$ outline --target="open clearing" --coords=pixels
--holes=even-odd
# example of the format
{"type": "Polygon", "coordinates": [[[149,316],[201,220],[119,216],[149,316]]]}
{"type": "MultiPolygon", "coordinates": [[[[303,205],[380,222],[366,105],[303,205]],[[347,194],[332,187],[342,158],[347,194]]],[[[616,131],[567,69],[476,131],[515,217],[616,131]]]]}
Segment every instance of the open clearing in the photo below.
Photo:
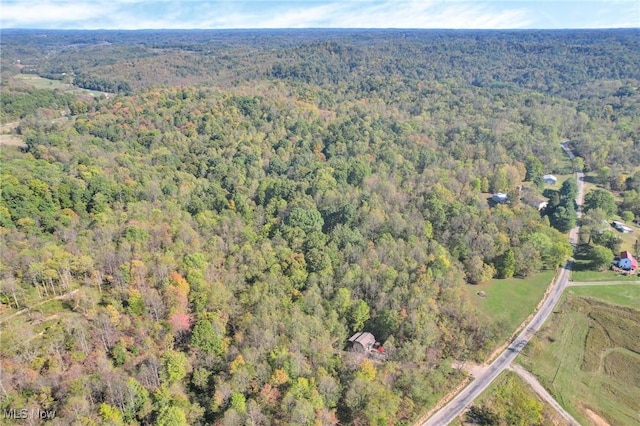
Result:
{"type": "Polygon", "coordinates": [[[11,122],[0,125],[0,146],[25,147],[25,145],[22,136],[12,133],[16,128],[20,122],[11,122]]]}
{"type": "Polygon", "coordinates": [[[34,74],[17,74],[11,78],[15,83],[29,86],[38,89],[45,89],[58,90],[62,92],[67,92],[77,94],[81,94],[95,96],[103,96],[107,93],[98,91],[79,88],[67,83],[61,81],[44,78],[34,74]]]}
{"type": "Polygon", "coordinates": [[[567,289],[567,294],[572,295],[586,297],[592,297],[614,304],[629,307],[636,308],[640,307],[640,284],[618,284],[613,286],[607,285],[601,285],[575,286],[567,289]]]}
{"type": "Polygon", "coordinates": [[[578,282],[591,282],[626,281],[632,282],[640,280],[636,274],[625,274],[611,270],[601,271],[588,270],[589,266],[587,262],[576,260],[574,263],[576,270],[571,271],[571,281],[578,282]]]}
{"type": "Polygon", "coordinates": [[[594,419],[601,418],[613,425],[637,424],[640,414],[637,403],[640,399],[640,310],[633,300],[638,296],[633,286],[607,286],[571,287],[567,295],[551,321],[531,342],[525,349],[524,356],[518,361],[531,371],[560,404],[583,424],[588,425],[598,424],[594,419]],[[613,305],[597,299],[610,300],[622,300],[629,304],[633,304],[635,308],[613,305]],[[589,297],[579,297],[578,292],[584,295],[589,297]]]}
{"type": "Polygon", "coordinates": [[[512,278],[508,279],[496,279],[484,284],[465,286],[465,290],[482,315],[490,319],[495,323],[500,324],[500,333],[499,340],[504,341],[533,311],[542,298],[553,277],[554,271],[546,271],[525,279],[512,278]],[[479,296],[478,292],[484,292],[484,296],[479,296]]]}

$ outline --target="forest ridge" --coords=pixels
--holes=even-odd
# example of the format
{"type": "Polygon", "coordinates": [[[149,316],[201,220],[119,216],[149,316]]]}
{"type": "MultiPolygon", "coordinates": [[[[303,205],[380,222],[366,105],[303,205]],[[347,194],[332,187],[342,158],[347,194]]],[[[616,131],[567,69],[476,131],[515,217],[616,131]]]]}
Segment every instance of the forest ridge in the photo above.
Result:
{"type": "Polygon", "coordinates": [[[408,424],[461,381],[462,373],[451,369],[451,359],[483,359],[498,344],[502,326],[480,316],[461,288],[495,278],[523,277],[562,265],[572,252],[564,233],[575,223],[575,183],[544,191],[543,174],[571,174],[575,168],[601,172],[602,182],[622,195],[625,210],[640,214],[638,137],[640,130],[640,39],[636,30],[558,31],[286,30],[270,31],[4,31],[2,35],[2,122],[16,122],[23,149],[2,148],[2,198],[0,202],[2,297],[1,317],[2,408],[36,407],[57,412],[50,424],[408,424]],[[385,362],[344,352],[348,337],[361,330],[371,331],[385,348],[385,362]],[[30,74],[105,93],[93,95],[24,84],[30,74]],[[579,160],[568,162],[559,146],[568,140],[579,160]],[[495,191],[507,194],[510,202],[496,205],[488,200],[495,191]],[[538,203],[550,199],[548,208],[540,213],[538,203]]]}

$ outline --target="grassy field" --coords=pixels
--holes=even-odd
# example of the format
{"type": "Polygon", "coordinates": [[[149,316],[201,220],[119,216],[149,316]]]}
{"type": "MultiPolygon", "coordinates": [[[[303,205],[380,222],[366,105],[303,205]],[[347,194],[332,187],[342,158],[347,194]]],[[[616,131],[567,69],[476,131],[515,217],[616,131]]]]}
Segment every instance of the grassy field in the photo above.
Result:
{"type": "MultiPolygon", "coordinates": [[[[601,417],[611,424],[620,425],[638,424],[640,414],[637,403],[640,399],[640,310],[617,306],[591,298],[578,297],[575,291],[586,292],[591,296],[609,299],[624,298],[626,296],[615,296],[619,286],[598,286],[592,288],[572,287],[573,294],[568,294],[550,321],[530,343],[519,360],[576,419],[585,425],[596,424],[593,420],[594,414],[601,417]]],[[[633,293],[628,297],[634,299],[633,293]]]]}
{"type": "Polygon", "coordinates": [[[496,279],[484,284],[466,286],[465,290],[482,315],[501,325],[501,340],[507,338],[534,310],[550,283],[555,271],[546,271],[525,279],[496,279]],[[477,294],[482,291],[487,297],[482,297],[477,294]]]}
{"type": "Polygon", "coordinates": [[[567,294],[584,297],[592,297],[617,305],[635,308],[640,307],[640,284],[623,284],[619,285],[587,286],[577,286],[571,287],[567,290],[567,294]]]}
{"type": "Polygon", "coordinates": [[[12,77],[15,82],[19,84],[23,84],[38,89],[47,89],[56,90],[78,94],[90,94],[93,96],[100,96],[105,94],[102,92],[78,88],[70,84],[57,80],[48,79],[32,74],[18,74],[12,77]]]}
{"type": "Polygon", "coordinates": [[[596,282],[619,281],[628,281],[632,282],[639,281],[640,277],[634,274],[633,275],[623,274],[612,270],[598,271],[585,269],[581,269],[578,260],[574,264],[575,268],[571,273],[571,281],[580,282],[596,282]]]}

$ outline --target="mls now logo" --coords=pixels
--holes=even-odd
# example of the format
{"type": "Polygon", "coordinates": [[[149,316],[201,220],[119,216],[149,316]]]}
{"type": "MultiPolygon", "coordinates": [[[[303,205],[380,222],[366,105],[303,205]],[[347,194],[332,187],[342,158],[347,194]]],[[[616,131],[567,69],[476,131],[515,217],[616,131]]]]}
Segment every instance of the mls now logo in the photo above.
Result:
{"type": "Polygon", "coordinates": [[[2,414],[4,419],[20,420],[33,419],[47,420],[51,419],[55,417],[55,410],[49,410],[35,409],[29,410],[25,408],[19,409],[11,408],[9,409],[4,409],[2,414]]]}

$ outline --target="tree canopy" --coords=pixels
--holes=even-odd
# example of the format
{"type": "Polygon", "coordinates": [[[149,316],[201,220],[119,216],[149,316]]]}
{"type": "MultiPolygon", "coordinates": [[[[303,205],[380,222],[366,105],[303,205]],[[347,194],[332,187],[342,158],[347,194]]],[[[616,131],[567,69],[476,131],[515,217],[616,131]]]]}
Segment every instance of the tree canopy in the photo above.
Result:
{"type": "Polygon", "coordinates": [[[564,232],[575,224],[575,184],[567,180],[542,215],[522,194],[541,173],[571,173],[558,143],[570,139],[591,171],[604,167],[603,178],[624,192],[623,211],[640,212],[635,178],[626,179],[614,163],[637,164],[640,158],[625,153],[637,128],[639,41],[632,31],[539,32],[319,31],[54,32],[2,31],[2,120],[20,120],[13,136],[24,139],[23,149],[2,148],[0,215],[3,331],[0,335],[4,391],[12,405],[55,409],[62,423],[167,424],[408,424],[461,381],[462,373],[450,368],[451,358],[480,360],[496,346],[497,326],[478,314],[462,287],[495,278],[524,277],[559,265],[572,254],[564,232]],[[373,331],[385,348],[385,361],[363,360],[344,351],[348,338],[356,331],[373,331]],[[105,95],[27,87],[19,75],[27,73],[112,92],[105,95]],[[491,190],[508,192],[510,203],[491,205],[491,190]],[[29,315],[18,314],[19,308],[36,307],[29,315]]]}

